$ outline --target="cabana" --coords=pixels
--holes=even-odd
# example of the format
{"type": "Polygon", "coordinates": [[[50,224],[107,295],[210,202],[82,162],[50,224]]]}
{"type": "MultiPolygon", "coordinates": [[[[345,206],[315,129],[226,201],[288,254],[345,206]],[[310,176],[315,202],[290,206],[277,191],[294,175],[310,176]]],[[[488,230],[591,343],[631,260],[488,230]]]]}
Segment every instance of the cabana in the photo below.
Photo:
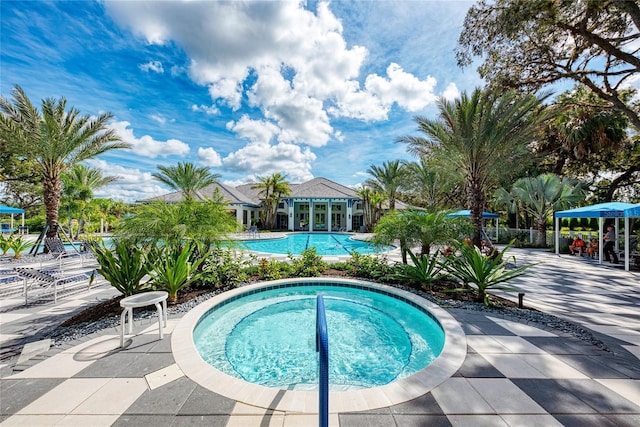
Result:
{"type": "Polygon", "coordinates": [[[560,218],[599,218],[599,263],[602,264],[603,252],[603,238],[604,218],[615,218],[615,230],[617,236],[619,218],[624,218],[625,264],[625,270],[628,271],[630,266],[629,258],[631,250],[629,243],[629,218],[635,218],[640,217],[640,204],[636,204],[617,202],[610,202],[587,206],[569,210],[555,212],[555,252],[559,255],[559,244],[560,218]]]}
{"type": "Polygon", "coordinates": [[[21,214],[22,218],[21,225],[24,226],[24,222],[25,218],[24,216],[25,212],[23,209],[16,208],[8,206],[0,205],[0,214],[10,214],[11,216],[11,220],[10,225],[11,229],[15,229],[14,224],[14,215],[17,214],[21,214]]]}
{"type": "MultiPolygon", "coordinates": [[[[488,212],[482,212],[482,219],[495,219],[496,235],[496,242],[498,239],[498,230],[499,214],[488,212]]],[[[470,210],[460,210],[455,212],[447,214],[446,217],[470,217],[471,215],[470,210]]]]}

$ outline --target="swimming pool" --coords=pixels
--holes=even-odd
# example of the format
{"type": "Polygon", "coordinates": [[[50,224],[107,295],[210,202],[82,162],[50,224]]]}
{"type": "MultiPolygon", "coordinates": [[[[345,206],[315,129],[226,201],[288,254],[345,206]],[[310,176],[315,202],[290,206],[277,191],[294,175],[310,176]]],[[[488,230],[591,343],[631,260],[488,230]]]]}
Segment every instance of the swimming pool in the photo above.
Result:
{"type": "Polygon", "coordinates": [[[353,235],[338,233],[291,233],[282,238],[270,239],[260,238],[262,239],[241,240],[241,246],[251,251],[278,254],[288,254],[299,255],[305,250],[311,247],[315,247],[318,255],[350,255],[351,251],[355,251],[361,254],[369,254],[388,251],[394,248],[390,246],[377,246],[365,241],[353,239],[353,235]]]}
{"type": "MultiPolygon", "coordinates": [[[[371,384],[366,388],[361,384],[333,385],[329,397],[332,406],[339,405],[339,412],[366,410],[394,405],[414,399],[425,394],[455,373],[462,364],[466,355],[466,339],[460,326],[449,313],[436,305],[414,294],[400,289],[379,284],[349,279],[307,278],[303,279],[290,279],[259,283],[235,289],[216,296],[190,310],[177,324],[172,335],[171,347],[177,365],[186,376],[205,388],[227,397],[255,406],[277,410],[305,412],[311,402],[317,402],[316,386],[296,379],[288,386],[269,387],[255,383],[251,383],[211,366],[200,355],[196,341],[199,325],[204,324],[207,313],[233,308],[234,301],[256,304],[256,311],[237,312],[224,328],[217,331],[221,338],[231,337],[231,345],[244,345],[234,329],[238,324],[240,329],[256,328],[253,333],[259,336],[258,321],[260,317],[251,314],[264,310],[271,311],[274,307],[264,302],[271,291],[303,286],[316,287],[332,286],[337,300],[343,298],[342,292],[350,289],[377,294],[369,297],[384,304],[391,302],[406,305],[402,312],[415,310],[425,316],[433,318],[444,332],[444,338],[440,354],[427,366],[419,369],[413,373],[401,373],[403,367],[411,364],[412,352],[419,344],[412,344],[411,351],[402,344],[396,349],[398,356],[391,357],[395,366],[392,371],[382,374],[384,385],[371,384]],[[379,300],[377,295],[384,295],[392,300],[379,300]]],[[[278,370],[293,371],[297,369],[287,353],[289,348],[280,347],[269,362],[278,370]]],[[[397,321],[397,312],[384,317],[380,322],[402,335],[404,326],[397,321]]],[[[350,344],[345,347],[356,347],[355,355],[361,359],[368,360],[369,345],[360,345],[350,344]]],[[[333,327],[341,330],[360,329],[343,317],[333,327]]],[[[346,311],[354,315],[370,312],[368,307],[348,307],[346,311]]],[[[332,330],[329,330],[329,355],[341,344],[331,339],[332,330]]],[[[278,325],[282,322],[276,317],[271,317],[259,327],[278,325]]],[[[359,330],[353,335],[345,335],[353,341],[363,339],[359,330]]],[[[340,300],[334,308],[340,315],[345,311],[340,300]]],[[[379,369],[386,361],[380,360],[368,369],[379,369]]],[[[305,340],[287,335],[296,344],[305,340]]],[[[301,304],[304,309],[305,302],[295,302],[290,308],[296,312],[295,304],[301,304]]],[[[309,358],[315,364],[318,358],[315,354],[309,358]]],[[[218,339],[213,333],[205,339],[218,339]]],[[[223,352],[228,351],[225,343],[223,352]]],[[[248,352],[249,359],[253,353],[248,352]]]]}
{"type": "Polygon", "coordinates": [[[440,354],[444,345],[444,331],[436,319],[427,312],[401,299],[368,289],[350,287],[343,283],[328,283],[320,285],[285,286],[243,296],[210,311],[199,323],[194,331],[194,340],[201,357],[215,368],[237,378],[264,386],[291,389],[317,389],[317,358],[315,345],[316,295],[324,295],[330,344],[329,379],[331,389],[370,388],[383,385],[408,376],[424,368],[440,354]]]}

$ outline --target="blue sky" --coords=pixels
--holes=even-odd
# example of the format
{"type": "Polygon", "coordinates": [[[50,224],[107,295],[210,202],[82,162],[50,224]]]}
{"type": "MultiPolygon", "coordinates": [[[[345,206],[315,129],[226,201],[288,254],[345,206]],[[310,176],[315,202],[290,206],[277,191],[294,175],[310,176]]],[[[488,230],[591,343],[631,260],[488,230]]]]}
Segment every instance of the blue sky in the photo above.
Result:
{"type": "Polygon", "coordinates": [[[1,2],[0,89],[2,96],[10,98],[13,85],[20,85],[35,104],[48,97],[64,97],[84,114],[114,113],[112,126],[133,148],[103,155],[88,163],[122,179],[98,191],[96,195],[132,202],[169,191],[150,176],[159,166],[189,161],[221,175],[221,181],[236,186],[276,172],[286,173],[290,182],[300,182],[320,176],[354,187],[366,180],[368,166],[399,158],[410,159],[404,146],[393,141],[399,136],[415,134],[415,115],[435,117],[437,97],[452,98],[483,84],[473,67],[462,70],[455,65],[454,49],[467,10],[474,2],[458,1],[268,1],[246,2],[224,1],[123,1],[1,2]]]}

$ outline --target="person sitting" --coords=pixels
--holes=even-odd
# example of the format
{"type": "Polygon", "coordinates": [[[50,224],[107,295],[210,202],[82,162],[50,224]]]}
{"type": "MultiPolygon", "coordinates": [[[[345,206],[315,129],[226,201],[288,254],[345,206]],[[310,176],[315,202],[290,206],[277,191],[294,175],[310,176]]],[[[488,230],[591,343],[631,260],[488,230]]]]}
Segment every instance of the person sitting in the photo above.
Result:
{"type": "Polygon", "coordinates": [[[590,244],[586,249],[587,255],[591,257],[592,258],[594,258],[599,255],[599,244],[597,239],[592,239],[590,244]]]}
{"type": "Polygon", "coordinates": [[[484,256],[488,256],[491,254],[492,250],[491,246],[487,243],[487,241],[483,239],[482,241],[481,239],[481,246],[480,248],[481,252],[484,256]]]}
{"type": "Polygon", "coordinates": [[[571,253],[571,255],[575,255],[576,250],[580,254],[578,255],[582,256],[586,247],[586,242],[579,236],[578,236],[569,247],[569,249],[571,253]]]}

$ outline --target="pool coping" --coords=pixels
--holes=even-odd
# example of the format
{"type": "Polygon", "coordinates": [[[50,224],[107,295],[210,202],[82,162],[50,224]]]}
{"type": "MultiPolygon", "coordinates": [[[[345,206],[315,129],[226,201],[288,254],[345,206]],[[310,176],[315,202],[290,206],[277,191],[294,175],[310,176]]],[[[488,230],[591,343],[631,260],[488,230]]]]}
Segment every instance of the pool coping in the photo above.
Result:
{"type": "Polygon", "coordinates": [[[177,324],[172,335],[171,344],[175,361],[185,375],[200,385],[211,391],[246,404],[273,410],[301,413],[318,413],[318,392],[277,389],[246,382],[221,372],[205,362],[198,353],[193,338],[193,331],[200,318],[213,307],[229,299],[253,290],[293,283],[319,284],[324,282],[341,283],[372,288],[402,297],[427,310],[437,319],[445,332],[445,343],[441,354],[430,365],[410,376],[383,386],[365,389],[342,391],[331,391],[329,395],[329,412],[335,413],[370,410],[400,404],[424,395],[456,373],[464,361],[467,351],[466,337],[461,327],[455,319],[441,307],[415,294],[389,286],[355,279],[300,278],[262,282],[234,289],[216,296],[191,309],[177,324]]]}

